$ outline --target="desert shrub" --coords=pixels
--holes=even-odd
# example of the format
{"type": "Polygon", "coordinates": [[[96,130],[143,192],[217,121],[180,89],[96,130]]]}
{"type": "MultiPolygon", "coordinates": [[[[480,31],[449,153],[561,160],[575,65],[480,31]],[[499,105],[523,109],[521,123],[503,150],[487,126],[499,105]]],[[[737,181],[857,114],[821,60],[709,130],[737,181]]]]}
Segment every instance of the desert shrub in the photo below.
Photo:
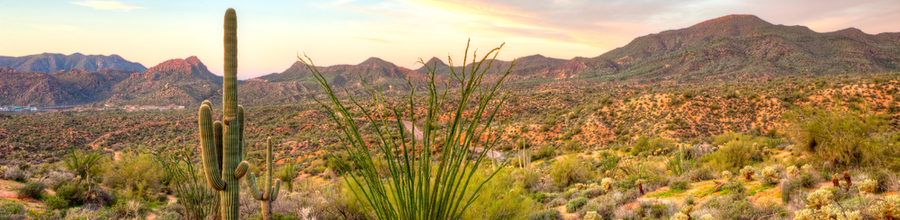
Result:
{"type": "Polygon", "coordinates": [[[799,186],[805,188],[809,189],[815,187],[817,183],[821,181],[821,177],[815,174],[806,173],[802,173],[800,177],[798,181],[799,181],[799,186]]]}
{"type": "Polygon", "coordinates": [[[539,160],[553,157],[555,149],[553,146],[549,145],[545,145],[534,152],[532,156],[532,160],[539,160]]]}
{"type": "MultiPolygon", "coordinates": [[[[156,218],[154,219],[157,220],[179,220],[184,219],[182,215],[181,214],[177,212],[168,211],[166,212],[162,212],[158,213],[156,218]]],[[[273,215],[273,219],[277,219],[279,218],[274,218],[276,215],[280,215],[279,214],[275,214],[273,215]]]]}
{"type": "Polygon", "coordinates": [[[54,195],[55,196],[50,196],[45,199],[44,201],[44,205],[46,209],[51,210],[56,210],[67,209],[69,206],[68,201],[59,197],[54,195]]]}
{"type": "Polygon", "coordinates": [[[634,155],[638,155],[644,152],[655,155],[667,154],[672,151],[675,147],[675,141],[659,137],[641,137],[636,140],[632,147],[631,153],[634,155]]]}
{"type": "Polygon", "coordinates": [[[566,204],[566,209],[568,213],[574,213],[580,209],[582,207],[589,201],[587,198],[581,197],[576,198],[570,201],[566,204]]]}
{"type": "Polygon", "coordinates": [[[817,109],[804,109],[786,113],[784,117],[788,122],[788,134],[804,151],[809,153],[821,161],[827,161],[840,166],[857,165],[863,165],[880,163],[885,157],[880,154],[882,146],[875,143],[873,136],[885,131],[886,119],[882,116],[870,116],[860,117],[858,113],[817,109]]]}
{"type": "Polygon", "coordinates": [[[669,215],[670,211],[670,207],[668,205],[660,203],[641,202],[638,206],[634,212],[641,213],[645,216],[654,219],[659,219],[669,215]]]}
{"type": "Polygon", "coordinates": [[[547,205],[549,207],[555,207],[563,205],[565,205],[567,201],[565,198],[554,198],[554,199],[550,201],[547,205]]]}
{"type": "Polygon", "coordinates": [[[718,210],[714,214],[715,219],[769,219],[775,211],[766,209],[772,209],[768,207],[759,207],[755,206],[748,200],[742,197],[740,198],[729,196],[724,197],[715,197],[707,200],[700,206],[710,209],[718,210]]]}
{"type": "Polygon", "coordinates": [[[708,168],[702,167],[698,167],[700,168],[693,168],[687,173],[689,178],[693,181],[702,181],[715,179],[713,175],[713,171],[708,168]]]}
{"type": "Polygon", "coordinates": [[[86,195],[86,187],[83,185],[74,185],[78,183],[69,183],[71,184],[66,184],[60,187],[56,192],[56,196],[57,196],[68,202],[69,205],[74,206],[79,206],[85,203],[84,199],[86,195]]]}
{"type": "Polygon", "coordinates": [[[25,207],[21,204],[16,202],[4,201],[0,201],[0,219],[19,220],[24,220],[26,211],[25,207]]]}
{"type": "Polygon", "coordinates": [[[13,165],[11,166],[7,166],[3,167],[3,179],[10,180],[18,182],[25,182],[28,178],[29,180],[30,176],[28,172],[17,165],[13,165]]]}
{"type": "Polygon", "coordinates": [[[49,187],[54,190],[58,189],[61,186],[65,184],[74,180],[74,175],[70,173],[66,172],[56,171],[51,171],[48,175],[49,183],[49,187]]]}
{"type": "MultiPolygon", "coordinates": [[[[510,172],[501,171],[495,174],[491,182],[487,182],[480,191],[479,197],[474,200],[469,207],[467,212],[463,214],[462,219],[523,219],[527,217],[534,208],[538,207],[537,203],[525,195],[527,191],[523,186],[517,185],[510,172]]],[[[480,184],[484,180],[490,175],[489,170],[479,170],[470,183],[472,188],[478,187],[476,183],[480,184]]]]}
{"type": "Polygon", "coordinates": [[[327,167],[327,163],[325,160],[319,159],[311,162],[309,167],[305,170],[305,172],[313,176],[319,175],[320,173],[324,172],[327,167]]]}
{"type": "Polygon", "coordinates": [[[874,192],[878,193],[887,191],[892,183],[892,176],[893,176],[890,171],[882,169],[878,169],[873,171],[868,172],[870,176],[869,177],[877,183],[877,187],[874,192]]]}
{"type": "Polygon", "coordinates": [[[142,219],[146,217],[148,213],[152,210],[144,204],[138,201],[130,200],[124,202],[119,202],[113,209],[113,211],[118,218],[130,219],[131,218],[138,218],[142,219]]]}
{"type": "Polygon", "coordinates": [[[46,187],[43,182],[35,181],[31,181],[26,183],[22,186],[15,189],[17,193],[17,197],[21,199],[27,198],[36,199],[41,199],[43,192],[46,187]]]}
{"type": "Polygon", "coordinates": [[[562,149],[566,152],[572,153],[573,152],[580,152],[583,148],[580,142],[576,140],[569,140],[564,142],[562,149]]]}
{"type": "MultiPolygon", "coordinates": [[[[104,207],[109,207],[113,205],[117,202],[118,198],[111,193],[101,188],[95,188],[91,190],[91,197],[85,202],[88,203],[95,204],[104,207]]],[[[157,194],[158,196],[157,201],[163,202],[167,200],[166,194],[157,194]]]]}
{"type": "Polygon", "coordinates": [[[557,183],[564,187],[576,183],[583,183],[593,179],[592,165],[585,161],[581,160],[581,158],[575,155],[568,155],[558,158],[550,167],[550,177],[557,183]]]}
{"type": "Polygon", "coordinates": [[[762,150],[760,146],[751,141],[746,141],[739,139],[726,142],[723,147],[712,153],[706,155],[701,158],[701,162],[705,165],[716,170],[735,170],[750,164],[761,156],[762,150]]]}
{"type": "Polygon", "coordinates": [[[527,167],[525,168],[518,168],[512,171],[511,171],[514,179],[516,183],[525,188],[532,191],[538,188],[538,186],[541,182],[542,174],[536,169],[527,167]]]}
{"type": "Polygon", "coordinates": [[[593,164],[598,170],[598,172],[603,173],[609,171],[610,171],[616,167],[621,159],[620,157],[614,154],[605,151],[601,153],[600,154],[600,160],[593,164]]]}
{"type": "Polygon", "coordinates": [[[562,214],[557,210],[555,209],[546,209],[537,212],[531,215],[528,219],[531,220],[562,220],[563,218],[562,214]]]}
{"type": "Polygon", "coordinates": [[[668,185],[670,189],[677,190],[685,190],[689,188],[690,187],[690,183],[688,181],[682,180],[673,180],[668,185]]]}
{"type": "Polygon", "coordinates": [[[108,187],[122,191],[121,196],[125,199],[153,200],[155,195],[161,190],[161,181],[163,174],[158,163],[155,163],[153,156],[149,154],[141,154],[126,152],[121,155],[120,160],[116,161],[111,161],[101,164],[102,171],[103,184],[108,187]]]}

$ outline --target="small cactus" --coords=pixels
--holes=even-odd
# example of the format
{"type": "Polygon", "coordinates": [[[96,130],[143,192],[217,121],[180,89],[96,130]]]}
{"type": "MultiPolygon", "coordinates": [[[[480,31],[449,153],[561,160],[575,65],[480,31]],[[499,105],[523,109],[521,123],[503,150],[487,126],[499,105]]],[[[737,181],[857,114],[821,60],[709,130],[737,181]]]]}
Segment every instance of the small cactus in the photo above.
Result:
{"type": "Polygon", "coordinates": [[[769,166],[765,168],[760,172],[764,183],[771,185],[777,183],[779,179],[778,172],[773,166],[769,166]]]}
{"type": "Polygon", "coordinates": [[[610,178],[603,178],[601,182],[601,186],[606,192],[610,191],[613,183],[613,180],[610,178]]]}
{"type": "Polygon", "coordinates": [[[680,213],[676,213],[669,219],[672,220],[689,220],[691,219],[690,216],[687,215],[683,213],[679,212],[680,213]]]}
{"type": "Polygon", "coordinates": [[[248,172],[246,180],[250,190],[251,196],[255,199],[260,201],[262,212],[262,216],[263,220],[272,220],[272,212],[271,203],[277,199],[279,193],[279,189],[281,185],[281,180],[275,180],[273,189],[273,165],[274,167],[273,158],[273,147],[272,138],[267,138],[266,163],[266,174],[265,187],[261,193],[257,185],[255,176],[252,172],[248,172]]]}
{"type": "Polygon", "coordinates": [[[868,179],[867,179],[859,183],[858,189],[861,195],[862,194],[866,194],[866,193],[870,194],[875,193],[875,192],[878,188],[878,183],[876,180],[868,179]]]}
{"type": "Polygon", "coordinates": [[[833,202],[832,200],[833,196],[832,192],[825,188],[821,188],[810,194],[807,198],[808,203],[807,208],[818,210],[824,207],[832,204],[833,202]]]}
{"type": "Polygon", "coordinates": [[[796,167],[798,166],[791,166],[786,168],[786,173],[787,173],[789,177],[793,178],[794,177],[798,177],[800,174],[800,170],[796,167]]]}
{"type": "Polygon", "coordinates": [[[646,184],[646,180],[642,179],[638,179],[635,183],[639,191],[640,195],[643,195],[645,193],[643,189],[643,185],[646,184]]]}
{"type": "Polygon", "coordinates": [[[804,164],[801,168],[803,172],[807,172],[807,173],[812,171],[812,166],[808,164],[804,164]]]}
{"type": "Polygon", "coordinates": [[[733,174],[729,171],[722,171],[721,174],[721,178],[724,180],[730,180],[733,176],[733,174]]]}
{"type": "Polygon", "coordinates": [[[587,211],[583,218],[583,220],[602,220],[602,217],[595,211],[587,211]]]}
{"type": "Polygon", "coordinates": [[[839,178],[838,180],[838,176],[837,174],[833,174],[832,176],[832,180],[833,186],[838,188],[841,187],[840,182],[839,178]]]}
{"type": "Polygon", "coordinates": [[[740,172],[741,176],[745,178],[744,179],[748,181],[752,181],[752,178],[756,171],[756,169],[751,166],[748,165],[741,169],[740,172]]]}
{"type": "Polygon", "coordinates": [[[870,208],[869,213],[871,215],[877,219],[895,220],[900,219],[900,196],[896,195],[890,195],[892,196],[887,196],[870,208]]]}
{"type": "Polygon", "coordinates": [[[848,171],[845,171],[843,174],[844,179],[846,183],[845,190],[848,191],[849,191],[853,184],[852,183],[851,177],[848,171]]]}
{"type": "Polygon", "coordinates": [[[714,219],[712,215],[710,214],[705,214],[701,216],[700,219],[701,220],[712,220],[714,219]]]}
{"type": "Polygon", "coordinates": [[[783,180],[781,183],[781,188],[782,200],[783,204],[789,204],[792,198],[793,184],[791,184],[791,182],[787,180],[783,180]]]}

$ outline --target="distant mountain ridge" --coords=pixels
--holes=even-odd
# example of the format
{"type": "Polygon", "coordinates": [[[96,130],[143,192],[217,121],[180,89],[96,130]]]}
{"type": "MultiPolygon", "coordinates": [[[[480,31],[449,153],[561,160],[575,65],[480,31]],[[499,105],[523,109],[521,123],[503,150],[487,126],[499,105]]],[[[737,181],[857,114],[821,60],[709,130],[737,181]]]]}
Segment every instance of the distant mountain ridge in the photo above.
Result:
{"type": "Polygon", "coordinates": [[[51,73],[62,70],[79,69],[90,71],[97,71],[105,69],[110,69],[131,70],[141,72],[145,71],[146,67],[138,63],[129,61],[115,54],[109,56],[99,55],[84,55],[80,53],[76,53],[69,55],[49,53],[40,54],[18,57],[0,56],[0,67],[5,66],[20,72],[36,72],[51,73]]]}
{"type": "MultiPolygon", "coordinates": [[[[568,83],[564,88],[574,88],[588,86],[601,82],[639,84],[655,83],[690,84],[736,80],[757,81],[792,75],[811,75],[854,73],[874,73],[900,71],[900,33],[884,33],[871,35],[854,28],[820,34],[802,26],[774,25],[752,15],[730,15],[699,23],[683,29],[669,30],[636,38],[628,44],[595,57],[576,57],[568,60],[546,57],[538,54],[518,58],[512,73],[507,78],[505,89],[528,89],[568,83]]],[[[195,57],[169,60],[143,71],[111,70],[56,70],[51,73],[39,73],[29,67],[49,69],[61,67],[87,66],[86,61],[70,62],[49,53],[16,66],[27,71],[9,67],[0,68],[0,105],[50,105],[101,102],[117,104],[166,105],[195,105],[205,99],[220,100],[221,77],[213,74],[195,57]],[[51,63],[75,63],[71,65],[37,65],[44,61],[51,63]]],[[[402,94],[410,90],[407,80],[412,80],[414,86],[424,86],[428,68],[408,69],[372,56],[357,65],[337,65],[316,67],[339,93],[345,88],[352,93],[359,93],[364,82],[381,86],[386,94],[402,94]]],[[[240,99],[250,104],[299,101],[305,98],[319,88],[306,66],[300,62],[296,62],[284,71],[239,82],[240,99]]],[[[425,61],[428,67],[437,66],[435,73],[439,80],[448,80],[452,71],[443,60],[435,57],[425,61]]],[[[495,82],[512,61],[495,60],[484,78],[485,82],[495,82]]],[[[452,70],[461,75],[463,67],[455,65],[452,70]]],[[[71,60],[89,60],[86,55],[83,59],[73,54],[71,60]]],[[[104,65],[109,68],[125,66],[126,62],[120,65],[104,65]]],[[[0,56],[0,66],[6,62],[0,56]]],[[[472,63],[464,68],[470,71],[472,63]]],[[[120,58],[112,54],[111,59],[120,58]]]]}

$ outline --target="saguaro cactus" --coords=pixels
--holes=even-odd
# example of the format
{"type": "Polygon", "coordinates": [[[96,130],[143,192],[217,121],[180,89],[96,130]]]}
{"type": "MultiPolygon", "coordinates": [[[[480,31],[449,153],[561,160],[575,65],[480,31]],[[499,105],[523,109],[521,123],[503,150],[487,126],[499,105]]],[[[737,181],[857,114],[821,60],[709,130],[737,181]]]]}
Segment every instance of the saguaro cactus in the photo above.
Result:
{"type": "Polygon", "coordinates": [[[272,212],[271,203],[277,199],[281,182],[281,180],[275,180],[273,189],[273,166],[274,166],[272,150],[273,146],[271,138],[267,138],[266,165],[266,175],[265,187],[261,193],[257,185],[255,175],[251,172],[248,173],[248,177],[246,180],[252,197],[255,199],[260,201],[261,205],[262,216],[264,220],[269,220],[272,218],[271,213],[272,212]]]}
{"type": "Polygon", "coordinates": [[[224,20],[225,73],[223,83],[223,111],[222,120],[213,122],[212,115],[212,103],[207,100],[202,103],[199,112],[199,125],[201,137],[202,157],[203,166],[207,181],[211,187],[219,192],[221,220],[237,220],[239,216],[239,181],[247,172],[249,164],[242,159],[243,151],[244,111],[242,106],[237,105],[237,79],[236,75],[237,59],[236,16],[234,9],[229,8],[226,12],[224,20]]]}

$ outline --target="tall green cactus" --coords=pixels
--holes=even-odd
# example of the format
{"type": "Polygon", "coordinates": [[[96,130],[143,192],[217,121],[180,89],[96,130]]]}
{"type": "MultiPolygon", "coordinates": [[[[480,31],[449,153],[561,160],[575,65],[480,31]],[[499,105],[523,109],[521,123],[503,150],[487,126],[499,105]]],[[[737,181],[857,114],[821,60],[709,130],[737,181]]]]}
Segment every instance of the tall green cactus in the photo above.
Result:
{"type": "Polygon", "coordinates": [[[273,168],[274,166],[272,150],[273,146],[271,138],[267,138],[266,165],[266,178],[265,187],[262,194],[257,186],[255,175],[251,172],[248,173],[246,180],[251,194],[253,198],[260,201],[263,220],[268,220],[272,219],[272,214],[271,203],[277,199],[281,182],[281,180],[275,180],[273,189],[273,168]]]}
{"type": "Polygon", "coordinates": [[[222,120],[213,122],[212,115],[212,103],[207,100],[202,103],[199,112],[199,125],[201,137],[202,157],[203,166],[207,181],[211,187],[219,192],[221,220],[237,220],[239,216],[239,181],[247,172],[249,164],[242,159],[243,152],[244,110],[242,106],[237,105],[237,76],[237,55],[236,16],[235,10],[230,8],[226,11],[224,25],[225,71],[223,83],[223,113],[222,120]]]}

